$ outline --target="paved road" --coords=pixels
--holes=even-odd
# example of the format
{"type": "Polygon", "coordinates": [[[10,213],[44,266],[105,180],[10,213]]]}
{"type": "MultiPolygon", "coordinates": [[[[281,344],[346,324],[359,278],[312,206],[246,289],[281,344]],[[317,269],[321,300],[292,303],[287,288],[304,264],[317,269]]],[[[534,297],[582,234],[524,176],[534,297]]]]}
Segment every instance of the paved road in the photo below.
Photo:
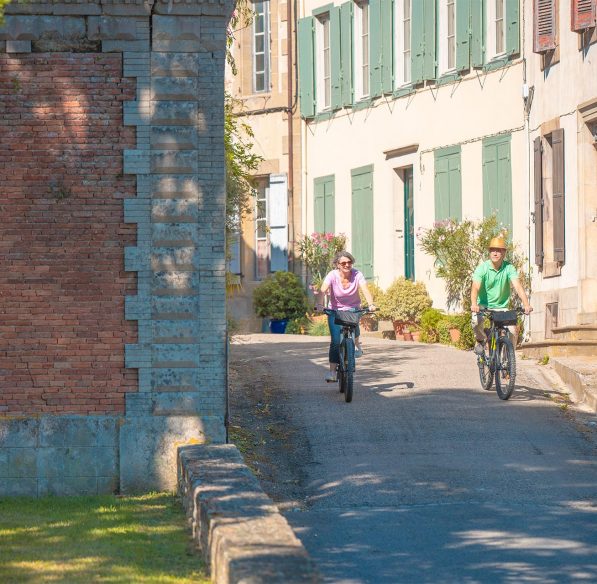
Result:
{"type": "Polygon", "coordinates": [[[519,384],[512,398],[506,403],[480,388],[472,354],[441,346],[367,339],[366,355],[359,360],[354,400],[347,405],[335,387],[322,382],[327,365],[326,342],[321,338],[268,335],[242,337],[232,350],[233,358],[260,361],[276,379],[279,391],[284,394],[292,422],[308,439],[310,456],[305,460],[304,504],[285,514],[319,567],[325,582],[352,584],[362,583],[597,582],[597,439],[594,414],[573,413],[555,402],[561,398],[547,370],[532,362],[520,362],[519,384]]]}

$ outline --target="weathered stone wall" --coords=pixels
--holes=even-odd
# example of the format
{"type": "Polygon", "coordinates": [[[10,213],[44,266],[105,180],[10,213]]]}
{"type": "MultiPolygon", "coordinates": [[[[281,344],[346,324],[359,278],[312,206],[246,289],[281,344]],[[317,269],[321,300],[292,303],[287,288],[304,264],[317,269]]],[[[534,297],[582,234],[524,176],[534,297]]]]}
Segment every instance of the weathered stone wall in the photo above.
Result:
{"type": "Polygon", "coordinates": [[[7,278],[0,301],[1,324],[22,340],[20,347],[2,347],[0,356],[27,370],[27,363],[36,364],[34,378],[0,379],[5,408],[0,417],[0,495],[124,491],[176,487],[176,445],[225,440],[225,312],[223,82],[226,26],[232,3],[191,0],[65,2],[59,0],[8,5],[5,26],[0,29],[0,52],[5,92],[18,86],[13,76],[21,74],[31,98],[13,102],[12,125],[0,124],[0,204],[12,210],[0,219],[1,232],[11,234],[9,254],[0,259],[4,272],[11,272],[7,260],[20,262],[22,274],[32,274],[22,286],[54,324],[50,331],[40,329],[41,314],[30,306],[19,307],[20,289],[7,278]],[[35,140],[51,146],[40,156],[37,190],[27,189],[21,162],[31,159],[30,134],[50,118],[59,130],[47,126],[35,140]],[[56,65],[54,102],[32,90],[37,69],[49,71],[56,65]],[[48,394],[63,409],[48,409],[48,394]],[[82,332],[79,344],[67,332],[82,332]],[[37,233],[29,241],[22,233],[37,233]],[[23,123],[26,110],[32,122],[23,123]]]}

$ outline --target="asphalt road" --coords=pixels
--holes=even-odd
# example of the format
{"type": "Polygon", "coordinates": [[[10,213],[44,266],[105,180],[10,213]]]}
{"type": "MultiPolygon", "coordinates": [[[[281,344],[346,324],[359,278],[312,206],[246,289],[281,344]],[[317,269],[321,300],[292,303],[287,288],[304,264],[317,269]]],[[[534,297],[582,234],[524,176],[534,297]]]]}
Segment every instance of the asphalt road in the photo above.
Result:
{"type": "Polygon", "coordinates": [[[520,361],[516,393],[505,403],[494,393],[481,390],[473,355],[445,346],[366,339],[364,358],[359,359],[353,403],[347,404],[335,385],[322,382],[328,364],[326,339],[283,335],[255,335],[238,338],[232,349],[232,359],[259,364],[274,381],[274,392],[284,404],[289,424],[302,435],[306,455],[294,457],[301,467],[301,501],[285,509],[285,515],[318,566],[324,581],[345,584],[370,583],[449,583],[597,582],[597,416],[570,407],[549,368],[530,361],[520,361]]]}

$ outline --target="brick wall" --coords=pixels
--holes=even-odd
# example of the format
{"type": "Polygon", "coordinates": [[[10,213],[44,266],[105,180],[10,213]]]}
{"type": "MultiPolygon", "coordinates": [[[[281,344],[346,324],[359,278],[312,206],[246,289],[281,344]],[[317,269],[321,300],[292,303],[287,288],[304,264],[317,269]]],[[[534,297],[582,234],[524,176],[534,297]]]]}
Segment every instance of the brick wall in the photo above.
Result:
{"type": "Polygon", "coordinates": [[[0,260],[0,414],[62,413],[124,413],[124,393],[137,390],[137,371],[124,368],[124,344],[136,341],[136,323],[124,319],[124,296],[136,292],[135,274],[124,271],[124,247],[136,242],[136,226],[123,223],[123,198],[136,196],[135,176],[122,174],[123,149],[135,146],[135,129],[123,127],[123,101],[135,98],[135,82],[122,77],[122,54],[36,53],[0,56],[0,260]]]}

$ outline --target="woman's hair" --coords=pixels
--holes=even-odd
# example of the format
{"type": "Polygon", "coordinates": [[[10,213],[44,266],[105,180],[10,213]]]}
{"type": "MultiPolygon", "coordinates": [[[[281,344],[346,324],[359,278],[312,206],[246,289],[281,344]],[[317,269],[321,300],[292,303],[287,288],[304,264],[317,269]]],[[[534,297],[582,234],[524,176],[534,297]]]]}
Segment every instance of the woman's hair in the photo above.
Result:
{"type": "Polygon", "coordinates": [[[345,250],[340,250],[342,251],[337,252],[334,257],[333,260],[333,266],[336,268],[340,259],[340,258],[345,257],[352,261],[354,265],[355,259],[350,253],[345,250]]]}

